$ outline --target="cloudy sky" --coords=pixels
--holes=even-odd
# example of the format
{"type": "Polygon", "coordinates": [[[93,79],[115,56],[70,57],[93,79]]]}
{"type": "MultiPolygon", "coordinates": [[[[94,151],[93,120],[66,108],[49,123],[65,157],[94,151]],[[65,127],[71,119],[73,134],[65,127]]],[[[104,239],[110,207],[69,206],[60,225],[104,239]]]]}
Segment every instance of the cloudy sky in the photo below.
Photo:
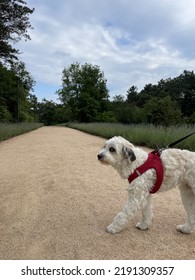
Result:
{"type": "Polygon", "coordinates": [[[34,7],[35,11],[30,17],[30,22],[34,29],[28,32],[32,41],[20,42],[17,46],[23,53],[20,57],[36,81],[34,93],[40,101],[44,98],[56,101],[58,96],[54,93],[61,87],[62,70],[71,64],[77,62],[98,65],[104,73],[106,79],[110,97],[120,94],[125,96],[128,89],[134,85],[140,90],[148,83],[156,83],[161,79],[172,78],[177,76],[185,70],[195,70],[195,0],[85,0],[26,0],[28,8],[34,7]]]}

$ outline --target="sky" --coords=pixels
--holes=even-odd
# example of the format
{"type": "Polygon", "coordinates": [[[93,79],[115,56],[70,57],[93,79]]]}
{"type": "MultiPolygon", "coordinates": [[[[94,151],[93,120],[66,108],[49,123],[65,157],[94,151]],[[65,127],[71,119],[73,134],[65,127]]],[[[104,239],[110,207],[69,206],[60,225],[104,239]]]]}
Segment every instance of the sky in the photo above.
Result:
{"type": "Polygon", "coordinates": [[[132,86],[136,86],[140,92],[148,83],[156,84],[162,79],[178,77],[184,70],[195,71],[195,0],[84,0],[26,0],[28,8],[35,8],[34,14],[30,15],[29,20],[34,29],[28,30],[31,40],[17,42],[17,48],[21,51],[20,60],[23,61],[36,82],[34,93],[40,101],[44,98],[58,102],[56,91],[62,87],[62,71],[73,63],[78,62],[82,64],[87,63],[99,66],[107,81],[110,98],[116,95],[122,95],[126,98],[127,90],[132,86]]]}

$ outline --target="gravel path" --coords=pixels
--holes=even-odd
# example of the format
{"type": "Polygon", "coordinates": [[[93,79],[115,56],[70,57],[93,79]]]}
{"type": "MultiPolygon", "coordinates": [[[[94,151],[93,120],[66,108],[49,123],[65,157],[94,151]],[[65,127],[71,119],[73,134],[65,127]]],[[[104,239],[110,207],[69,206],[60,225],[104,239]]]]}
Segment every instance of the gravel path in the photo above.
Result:
{"type": "Polygon", "coordinates": [[[0,259],[125,259],[195,259],[195,233],[188,235],[182,235],[175,230],[176,226],[185,221],[185,213],[180,201],[178,190],[174,190],[163,194],[154,195],[154,218],[152,228],[147,231],[139,231],[134,226],[139,218],[139,214],[131,221],[127,229],[119,234],[111,235],[105,232],[105,228],[112,220],[115,215],[123,206],[126,200],[126,190],[127,182],[121,179],[113,168],[99,164],[96,158],[97,153],[104,142],[104,139],[89,135],[72,129],[60,127],[43,127],[34,131],[0,143],[0,259]]]}

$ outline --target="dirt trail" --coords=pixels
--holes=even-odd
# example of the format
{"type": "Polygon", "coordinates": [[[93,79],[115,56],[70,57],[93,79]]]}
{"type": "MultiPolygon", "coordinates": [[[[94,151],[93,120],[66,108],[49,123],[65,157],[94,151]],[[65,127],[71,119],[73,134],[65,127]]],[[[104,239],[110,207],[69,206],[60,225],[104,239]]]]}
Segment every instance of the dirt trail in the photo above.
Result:
{"type": "Polygon", "coordinates": [[[72,129],[60,127],[44,127],[37,130],[0,143],[0,259],[142,259],[195,259],[195,233],[188,235],[182,235],[176,231],[175,226],[185,221],[185,214],[178,191],[174,190],[164,194],[154,195],[154,218],[152,228],[148,231],[139,231],[134,226],[139,218],[139,214],[131,221],[127,229],[119,234],[111,235],[105,232],[105,228],[112,220],[115,215],[123,206],[126,200],[126,181],[121,179],[113,168],[99,164],[96,159],[96,155],[105,140],[72,129]]]}

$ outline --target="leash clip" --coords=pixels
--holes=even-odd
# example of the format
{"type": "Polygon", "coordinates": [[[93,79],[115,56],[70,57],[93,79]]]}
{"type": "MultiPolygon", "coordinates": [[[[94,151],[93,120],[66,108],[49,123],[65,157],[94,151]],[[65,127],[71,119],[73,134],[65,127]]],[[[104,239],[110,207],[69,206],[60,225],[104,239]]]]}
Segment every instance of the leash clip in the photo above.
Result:
{"type": "Polygon", "coordinates": [[[159,156],[161,156],[162,152],[169,147],[167,146],[163,148],[159,148],[157,144],[156,147],[157,145],[157,149],[155,149],[154,153],[158,155],[159,156]]]}

